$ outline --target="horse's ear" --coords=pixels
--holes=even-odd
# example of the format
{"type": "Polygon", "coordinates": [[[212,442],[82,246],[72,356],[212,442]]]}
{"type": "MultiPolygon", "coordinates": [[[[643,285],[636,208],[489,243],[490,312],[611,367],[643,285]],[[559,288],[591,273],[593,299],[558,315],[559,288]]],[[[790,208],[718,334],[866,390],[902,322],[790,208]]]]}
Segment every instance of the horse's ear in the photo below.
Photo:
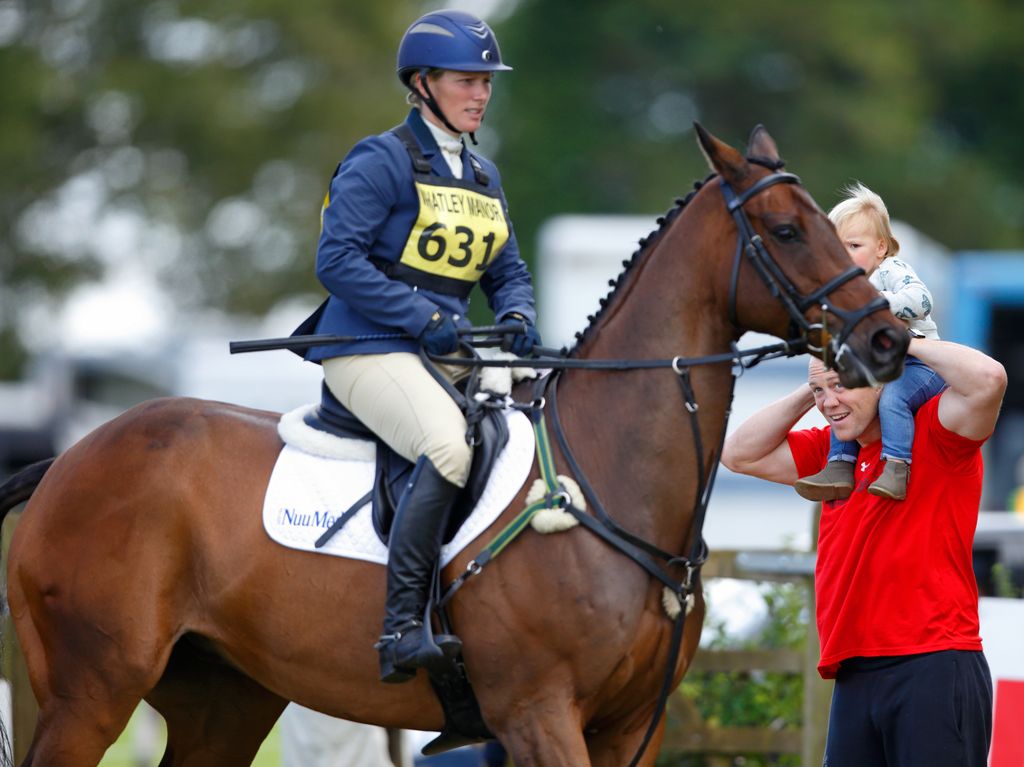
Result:
{"type": "Polygon", "coordinates": [[[759,124],[752,130],[748,145],[748,156],[768,161],[769,164],[777,165],[781,163],[776,143],[766,130],[763,125],[759,124]]]}
{"type": "Polygon", "coordinates": [[[700,124],[695,122],[694,124],[698,139],[699,145],[712,169],[733,186],[740,184],[749,174],[750,167],[746,159],[740,152],[721,141],[705,130],[700,124]]]}

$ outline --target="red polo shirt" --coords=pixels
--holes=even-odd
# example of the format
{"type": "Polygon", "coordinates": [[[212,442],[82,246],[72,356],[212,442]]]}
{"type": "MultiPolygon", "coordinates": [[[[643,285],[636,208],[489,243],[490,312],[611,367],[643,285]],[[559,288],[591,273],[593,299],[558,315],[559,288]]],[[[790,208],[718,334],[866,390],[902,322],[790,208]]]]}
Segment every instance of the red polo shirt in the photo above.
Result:
{"type": "MultiPolygon", "coordinates": [[[[980,441],[968,440],[946,429],[938,420],[938,395],[920,408],[917,414],[907,499],[895,502],[869,494],[866,487],[879,476],[885,464],[880,459],[881,441],[861,447],[855,470],[855,489],[847,500],[823,503],[815,578],[818,629],[821,642],[819,672],[823,678],[834,678],[842,660],[858,656],[893,656],[952,649],[980,650],[977,588],[972,566],[972,545],[978,517],[983,471],[980,441]]],[[[831,428],[791,431],[787,439],[800,477],[813,474],[825,467],[831,428]]]]}

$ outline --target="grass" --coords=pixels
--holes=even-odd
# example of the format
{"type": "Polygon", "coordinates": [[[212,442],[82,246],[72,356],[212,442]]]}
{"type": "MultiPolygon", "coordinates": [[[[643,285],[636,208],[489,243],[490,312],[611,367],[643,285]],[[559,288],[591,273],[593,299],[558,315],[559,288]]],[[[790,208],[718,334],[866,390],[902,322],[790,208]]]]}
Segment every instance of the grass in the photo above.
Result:
{"type": "MultiPolygon", "coordinates": [[[[166,729],[162,719],[144,704],[136,712],[119,739],[109,748],[99,767],[139,767],[157,764],[163,752],[166,739],[166,729]],[[152,755],[140,762],[137,751],[147,750],[152,755]],[[152,735],[146,734],[149,729],[153,730],[152,735]]],[[[280,767],[281,762],[279,733],[276,726],[267,738],[253,763],[253,767],[280,767]]]]}

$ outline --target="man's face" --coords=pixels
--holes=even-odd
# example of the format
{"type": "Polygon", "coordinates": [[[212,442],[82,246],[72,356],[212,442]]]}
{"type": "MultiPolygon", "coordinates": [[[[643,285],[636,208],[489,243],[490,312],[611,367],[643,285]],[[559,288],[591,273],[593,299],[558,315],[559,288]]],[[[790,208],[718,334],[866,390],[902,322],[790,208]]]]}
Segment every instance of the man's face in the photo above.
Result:
{"type": "Polygon", "coordinates": [[[823,364],[815,358],[810,361],[808,382],[815,399],[815,405],[829,423],[836,438],[845,441],[857,440],[864,444],[880,438],[880,428],[878,420],[878,406],[881,390],[869,387],[850,389],[843,387],[836,372],[832,370],[826,370],[823,364]]]}

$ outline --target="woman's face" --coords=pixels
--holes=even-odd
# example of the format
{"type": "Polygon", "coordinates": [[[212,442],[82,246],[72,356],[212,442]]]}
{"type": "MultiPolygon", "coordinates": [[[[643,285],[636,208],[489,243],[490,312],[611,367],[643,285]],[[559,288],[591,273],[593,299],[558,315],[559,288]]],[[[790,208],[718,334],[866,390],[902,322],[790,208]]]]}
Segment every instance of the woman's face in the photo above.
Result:
{"type": "MultiPolygon", "coordinates": [[[[452,125],[462,133],[472,133],[480,128],[491,93],[492,72],[462,72],[443,70],[439,75],[429,77],[429,86],[441,111],[452,125]]],[[[430,109],[423,109],[422,113],[424,117],[440,127],[444,127],[430,109]]],[[[425,97],[422,88],[417,80],[418,91],[425,97]]]]}
{"type": "Polygon", "coordinates": [[[859,214],[849,217],[838,230],[839,236],[854,263],[864,269],[865,273],[870,276],[885,258],[887,248],[885,242],[879,235],[873,221],[863,214],[859,214]]]}

